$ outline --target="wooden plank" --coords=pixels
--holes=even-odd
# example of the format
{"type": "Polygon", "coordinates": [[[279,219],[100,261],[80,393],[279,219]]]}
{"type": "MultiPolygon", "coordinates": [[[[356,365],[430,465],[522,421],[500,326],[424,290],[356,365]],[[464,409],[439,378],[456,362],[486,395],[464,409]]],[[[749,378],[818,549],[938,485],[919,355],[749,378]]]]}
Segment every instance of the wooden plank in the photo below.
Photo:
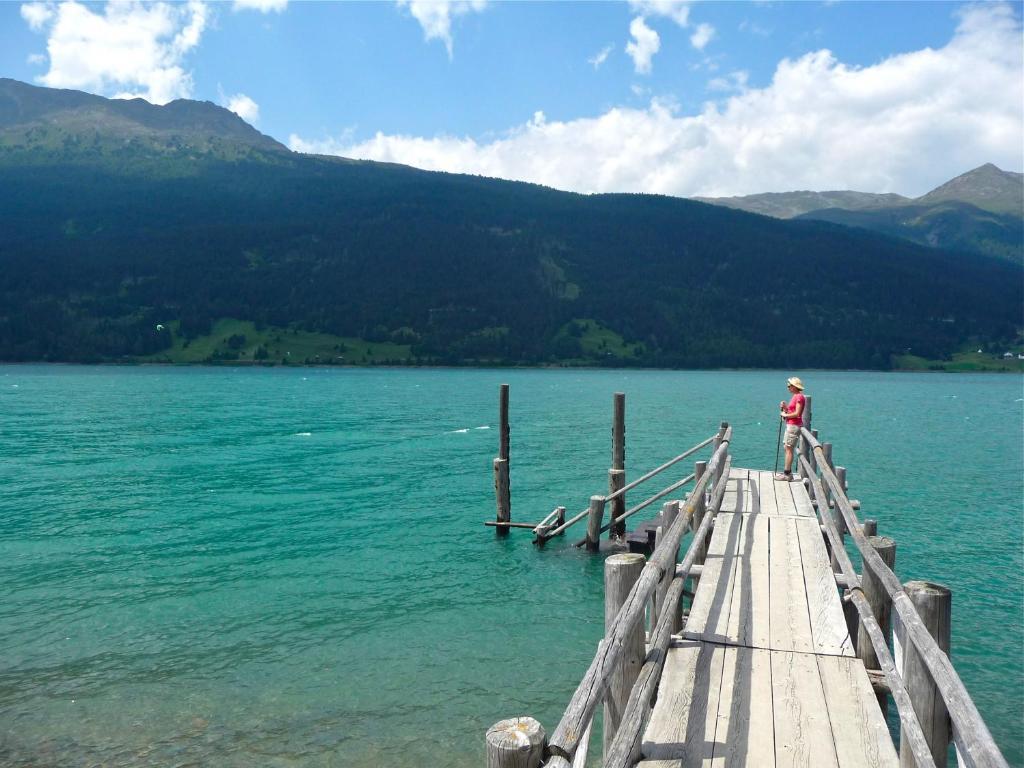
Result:
{"type": "Polygon", "coordinates": [[[789,484],[797,516],[803,517],[816,518],[816,514],[807,491],[802,482],[794,482],[789,484]]]}
{"type": "Polygon", "coordinates": [[[715,520],[715,525],[697,589],[683,632],[684,637],[698,639],[727,638],[732,592],[730,587],[742,525],[742,515],[720,513],[715,520]]]}
{"type": "Polygon", "coordinates": [[[859,660],[819,655],[816,659],[833,734],[839,768],[895,768],[900,762],[863,665],[859,660]]]}
{"type": "Polygon", "coordinates": [[[717,768],[729,768],[733,766],[773,766],[773,760],[764,758],[775,754],[774,737],[771,666],[770,652],[766,650],[733,647],[726,649],[713,754],[711,765],[717,768]]]}
{"type": "Polygon", "coordinates": [[[814,655],[771,650],[772,696],[774,716],[775,768],[838,768],[835,745],[816,659],[814,655]]]}
{"type": "Polygon", "coordinates": [[[796,516],[797,512],[793,497],[791,486],[795,485],[796,481],[791,482],[785,481],[774,481],[775,486],[778,515],[785,516],[796,516]]]}
{"type": "Polygon", "coordinates": [[[813,651],[813,646],[802,567],[801,556],[795,518],[789,517],[768,517],[770,525],[770,635],[770,645],[771,649],[807,652],[813,651]]]}
{"type": "Polygon", "coordinates": [[[758,487],[759,495],[760,513],[770,515],[778,515],[778,510],[776,495],[775,482],[773,478],[773,474],[765,471],[757,472],[758,478],[758,487]]]}
{"type": "Polygon", "coordinates": [[[770,599],[769,582],[769,518],[758,514],[743,515],[743,524],[738,549],[733,585],[728,634],[729,640],[740,645],[759,648],[768,648],[770,643],[769,622],[770,599]]]}
{"type": "Polygon", "coordinates": [[[854,655],[853,648],[835,581],[834,573],[831,568],[820,529],[816,519],[796,518],[793,522],[798,535],[813,647],[815,653],[850,656],[854,655]]]}
{"type": "Polygon", "coordinates": [[[715,731],[718,719],[719,699],[726,648],[715,644],[684,640],[669,649],[659,690],[659,696],[643,738],[642,756],[657,760],[678,760],[674,765],[685,768],[710,764],[715,744],[715,731]]]}

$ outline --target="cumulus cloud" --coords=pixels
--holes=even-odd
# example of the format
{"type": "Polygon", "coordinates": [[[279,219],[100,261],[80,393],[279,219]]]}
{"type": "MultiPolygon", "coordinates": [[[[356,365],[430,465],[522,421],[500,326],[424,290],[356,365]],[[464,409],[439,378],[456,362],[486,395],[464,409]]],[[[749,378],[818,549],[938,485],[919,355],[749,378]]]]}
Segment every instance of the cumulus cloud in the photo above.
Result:
{"type": "Polygon", "coordinates": [[[669,18],[682,27],[688,27],[690,6],[686,0],[630,0],[629,4],[631,9],[635,14],[646,17],[659,16],[669,18]]]}
{"type": "Polygon", "coordinates": [[[20,8],[20,12],[22,17],[33,31],[41,31],[52,18],[54,14],[53,10],[44,2],[34,2],[23,4],[20,8]]]}
{"type": "Polygon", "coordinates": [[[690,38],[690,43],[698,50],[703,50],[708,43],[715,36],[715,30],[713,26],[707,23],[700,23],[690,38]]]}
{"type": "Polygon", "coordinates": [[[225,106],[244,120],[250,123],[258,122],[259,118],[259,106],[254,100],[245,94],[239,93],[225,99],[225,106]]]}
{"type": "Polygon", "coordinates": [[[234,0],[232,7],[232,11],[254,10],[264,14],[273,12],[280,13],[284,11],[288,4],[288,0],[234,0]]]}
{"type": "Polygon", "coordinates": [[[82,89],[119,97],[141,96],[154,103],[162,104],[176,98],[188,97],[192,91],[192,75],[183,66],[187,54],[197,46],[208,22],[208,8],[204,3],[194,0],[186,4],[157,3],[150,5],[112,2],[99,9],[72,1],[53,6],[34,3],[21,6],[21,14],[33,30],[46,33],[50,70],[36,80],[49,87],[82,89]]]}
{"type": "Polygon", "coordinates": [[[452,18],[470,13],[482,11],[486,5],[486,0],[397,0],[400,7],[407,7],[414,18],[420,23],[427,41],[438,39],[444,43],[450,60],[453,54],[453,41],[451,33],[452,18]]]}
{"type": "Polygon", "coordinates": [[[730,91],[741,91],[746,88],[749,78],[749,73],[745,70],[739,70],[728,74],[727,76],[715,78],[708,82],[708,90],[725,92],[730,91]]]}
{"type": "Polygon", "coordinates": [[[597,116],[565,121],[529,121],[488,142],[453,136],[424,137],[382,134],[360,142],[350,136],[318,142],[292,135],[292,149],[407,164],[423,168],[523,180],[584,192],[635,192],[716,196],[799,189],[850,189],[918,195],[968,169],[989,162],[1018,171],[1024,162],[1021,138],[1024,133],[1021,28],[1010,6],[985,4],[965,9],[953,39],[943,47],[900,54],[863,68],[844,64],[826,49],[779,62],[770,85],[740,91],[722,102],[707,103],[698,114],[682,115],[678,107],[656,99],[643,109],[616,107],[597,116]]]}
{"type": "Polygon", "coordinates": [[[660,49],[660,38],[657,32],[646,25],[644,17],[638,16],[631,21],[630,28],[630,34],[634,39],[628,43],[625,48],[626,53],[633,59],[635,71],[640,74],[647,74],[651,72],[653,55],[660,49]]]}
{"type": "Polygon", "coordinates": [[[588,63],[592,65],[596,71],[607,59],[613,49],[613,45],[607,45],[599,52],[592,57],[587,59],[588,63]]]}

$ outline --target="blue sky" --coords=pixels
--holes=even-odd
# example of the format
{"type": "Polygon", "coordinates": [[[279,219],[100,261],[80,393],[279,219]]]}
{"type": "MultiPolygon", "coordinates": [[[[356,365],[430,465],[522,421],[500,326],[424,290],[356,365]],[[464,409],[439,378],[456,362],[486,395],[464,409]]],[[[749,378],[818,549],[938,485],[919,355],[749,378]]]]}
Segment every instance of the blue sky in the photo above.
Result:
{"type": "Polygon", "coordinates": [[[160,104],[178,96],[209,100],[231,107],[261,130],[296,149],[408,163],[421,167],[523,179],[581,191],[642,191],[684,195],[843,188],[918,194],[985,161],[1020,172],[1024,132],[1020,3],[882,2],[685,3],[654,0],[635,2],[426,2],[327,3],[245,0],[235,3],[137,4],[0,3],[0,76],[113,96],[139,95],[160,104]]]}

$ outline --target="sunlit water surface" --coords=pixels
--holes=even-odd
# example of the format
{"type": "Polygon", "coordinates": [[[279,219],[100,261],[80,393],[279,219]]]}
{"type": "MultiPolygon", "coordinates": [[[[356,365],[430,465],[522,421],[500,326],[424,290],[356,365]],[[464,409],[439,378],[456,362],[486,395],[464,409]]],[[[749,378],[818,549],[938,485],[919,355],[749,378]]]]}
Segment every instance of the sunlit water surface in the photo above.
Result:
{"type": "MultiPolygon", "coordinates": [[[[776,408],[787,373],[541,370],[229,369],[0,366],[0,764],[22,766],[480,766],[485,728],[503,717],[530,713],[552,729],[591,657],[602,628],[601,560],[558,542],[539,552],[525,530],[500,540],[481,522],[494,516],[491,461],[497,450],[497,384],[511,384],[513,518],[533,522],[560,503],[575,512],[606,487],[612,392],[627,392],[627,473],[632,478],[711,434],[723,418],[734,422],[736,465],[769,468],[775,463],[776,408]]],[[[897,570],[903,579],[930,578],[954,590],[953,659],[1011,764],[1024,762],[1024,648],[1022,625],[1022,379],[1006,376],[807,372],[816,426],[849,471],[851,494],[897,543],[897,570]]]]}

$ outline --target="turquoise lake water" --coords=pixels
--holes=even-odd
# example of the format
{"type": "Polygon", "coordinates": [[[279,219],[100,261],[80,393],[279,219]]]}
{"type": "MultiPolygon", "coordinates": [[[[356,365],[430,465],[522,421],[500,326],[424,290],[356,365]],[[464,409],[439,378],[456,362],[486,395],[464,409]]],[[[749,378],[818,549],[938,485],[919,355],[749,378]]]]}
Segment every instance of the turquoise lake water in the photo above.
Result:
{"type": "MultiPolygon", "coordinates": [[[[560,503],[574,513],[607,487],[612,392],[627,395],[627,477],[635,477],[713,433],[722,419],[733,422],[735,464],[770,469],[775,459],[776,411],[789,372],[695,372],[540,370],[265,369],[0,366],[0,764],[19,766],[480,766],[485,728],[504,717],[531,713],[551,731],[590,660],[603,627],[602,560],[558,542],[538,552],[524,530],[500,540],[481,522],[494,516],[491,462],[497,451],[498,383],[511,384],[512,519],[534,522],[560,503]]],[[[1022,379],[1017,376],[800,372],[813,399],[814,423],[849,473],[850,493],[897,543],[897,571],[903,579],[927,578],[953,587],[953,660],[1011,765],[1024,765],[1024,713],[1022,379]]],[[[689,460],[672,479],[692,471],[689,460]]]]}

